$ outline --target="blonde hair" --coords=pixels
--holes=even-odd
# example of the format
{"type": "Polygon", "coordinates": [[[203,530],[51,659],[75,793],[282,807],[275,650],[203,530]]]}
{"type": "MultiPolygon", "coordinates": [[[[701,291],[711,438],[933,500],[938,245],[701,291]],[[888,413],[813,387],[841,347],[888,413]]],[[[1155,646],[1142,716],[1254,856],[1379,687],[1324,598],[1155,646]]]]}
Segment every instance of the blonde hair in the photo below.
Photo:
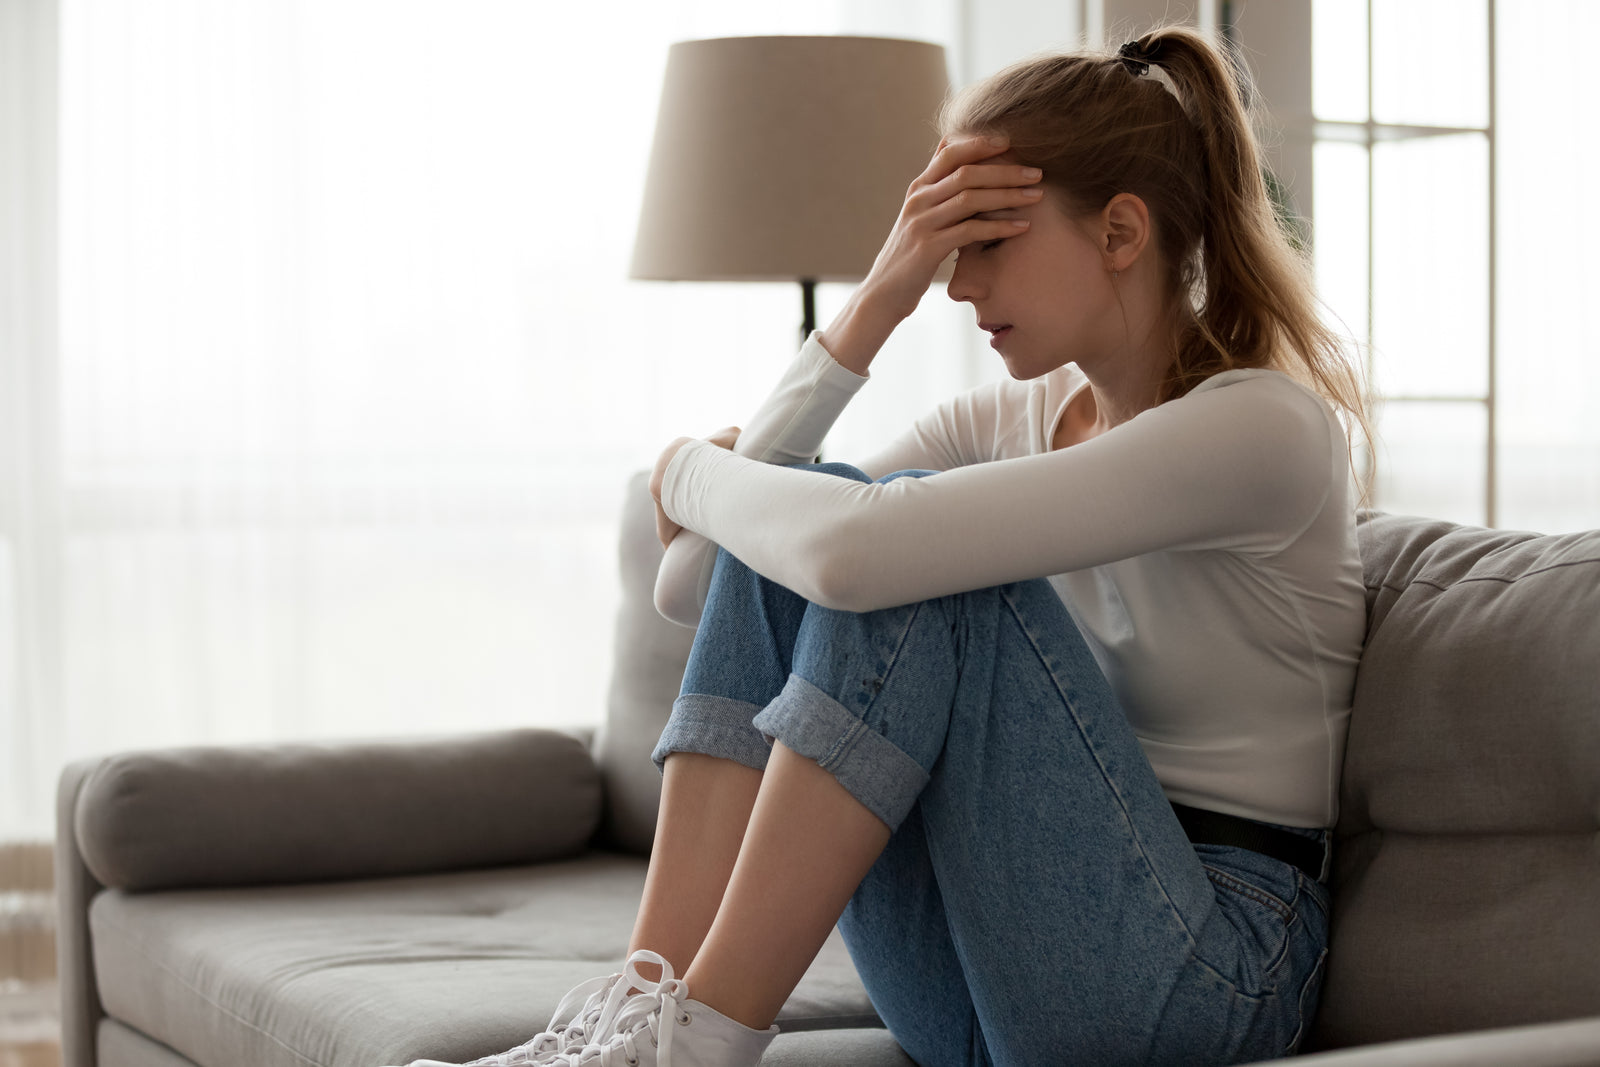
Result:
{"type": "Polygon", "coordinates": [[[944,137],[974,133],[1003,133],[1016,160],[1044,170],[1043,183],[1057,190],[1070,212],[1095,213],[1119,193],[1132,193],[1145,201],[1163,260],[1176,321],[1173,361],[1157,402],[1181,397],[1206,378],[1228,369],[1268,367],[1281,370],[1319,392],[1371,439],[1363,377],[1340,336],[1321,323],[1309,263],[1273,206],[1244,97],[1250,83],[1242,65],[1191,29],[1166,26],[1124,47],[1124,55],[1085,52],[1026,59],[969,88],[948,103],[939,121],[944,137]]]}

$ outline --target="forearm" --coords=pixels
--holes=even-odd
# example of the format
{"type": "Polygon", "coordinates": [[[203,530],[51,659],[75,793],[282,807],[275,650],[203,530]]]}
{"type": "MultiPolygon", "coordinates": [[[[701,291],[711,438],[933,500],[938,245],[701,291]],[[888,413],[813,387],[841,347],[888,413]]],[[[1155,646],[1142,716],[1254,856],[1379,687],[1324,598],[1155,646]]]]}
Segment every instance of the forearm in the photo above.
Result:
{"type": "Polygon", "coordinates": [[[909,313],[889,306],[867,282],[854,291],[834,320],[821,334],[822,344],[840,365],[858,375],[866,375],[871,363],[893,332],[909,313]]]}
{"type": "Polygon", "coordinates": [[[749,462],[721,451],[691,443],[683,448],[667,471],[663,504],[688,530],[701,529],[760,573],[823,607],[851,611],[872,610],[1051,571],[1014,572],[1034,565],[1014,552],[974,550],[989,540],[981,530],[1005,511],[1012,493],[1000,484],[968,481],[964,500],[939,500],[948,494],[930,491],[952,474],[872,485],[749,462]]]}
{"type": "Polygon", "coordinates": [[[757,464],[701,442],[684,445],[664,471],[662,505],[673,520],[714,539],[759,573],[828,608],[864,611],[1021,579],[1059,574],[1164,549],[1279,552],[1323,506],[1340,431],[1320,400],[1279,375],[1263,372],[1228,388],[1197,391],[1070,449],[959,467],[930,478],[864,484],[757,464]]]}

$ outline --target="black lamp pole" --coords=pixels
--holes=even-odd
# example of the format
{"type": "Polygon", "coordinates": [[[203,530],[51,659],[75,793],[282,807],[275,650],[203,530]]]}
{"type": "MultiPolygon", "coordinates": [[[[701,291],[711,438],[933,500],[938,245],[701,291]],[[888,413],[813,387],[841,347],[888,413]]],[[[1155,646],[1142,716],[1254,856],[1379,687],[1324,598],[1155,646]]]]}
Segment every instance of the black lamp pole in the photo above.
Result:
{"type": "MultiPolygon", "coordinates": [[[[801,328],[801,346],[805,344],[816,327],[815,302],[815,291],[817,283],[815,279],[801,279],[803,318],[801,328]]],[[[823,462],[820,453],[812,458],[812,462],[817,463],[823,462]]]]}
{"type": "Polygon", "coordinates": [[[801,279],[803,314],[803,319],[801,327],[801,344],[804,344],[816,327],[815,304],[815,291],[817,283],[815,279],[801,279]]]}

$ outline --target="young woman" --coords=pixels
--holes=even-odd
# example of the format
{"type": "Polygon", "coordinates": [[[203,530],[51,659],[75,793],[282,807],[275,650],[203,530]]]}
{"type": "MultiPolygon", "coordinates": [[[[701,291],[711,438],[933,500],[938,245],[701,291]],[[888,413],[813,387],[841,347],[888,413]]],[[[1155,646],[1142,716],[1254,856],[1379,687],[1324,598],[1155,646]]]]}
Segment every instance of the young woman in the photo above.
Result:
{"type": "Polygon", "coordinates": [[[657,598],[671,615],[702,617],[680,697],[655,754],[664,776],[660,823],[626,970],[574,990],[550,1031],[488,1063],[756,1064],[775,1031],[772,1022],[836,922],[882,1020],[918,1064],[1214,1064],[1292,1053],[1316,1005],[1328,938],[1327,849],[1364,614],[1345,439],[1335,408],[1364,426],[1359,380],[1317,318],[1305,268],[1278,227],[1230,63],[1199,34],[1169,27],[1106,55],[1060,55],[1023,62],[966,92],[945,113],[941,146],[910,192],[877,263],[834,322],[813,338],[744,434],[670,445],[652,479],[668,553],[657,598]],[[953,399],[861,467],[805,466],[893,328],[915,308],[943,260],[959,252],[948,295],[971,305],[1014,380],[953,399]]]}

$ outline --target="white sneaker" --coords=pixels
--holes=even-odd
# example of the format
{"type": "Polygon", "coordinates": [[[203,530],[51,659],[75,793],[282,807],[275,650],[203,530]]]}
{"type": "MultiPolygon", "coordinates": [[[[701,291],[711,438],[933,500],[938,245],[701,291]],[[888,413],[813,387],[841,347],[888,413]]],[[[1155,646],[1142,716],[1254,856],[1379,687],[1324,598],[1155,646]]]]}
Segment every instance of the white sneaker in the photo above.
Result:
{"type": "Polygon", "coordinates": [[[623,974],[620,972],[581,983],[566,994],[556,1009],[547,1029],[512,1049],[458,1065],[430,1059],[415,1060],[407,1067],[542,1067],[553,1063],[563,1054],[580,1052],[586,1046],[609,1036],[612,1023],[626,1003],[629,986],[621,982],[623,974]]]}
{"type": "Polygon", "coordinates": [[[632,996],[610,1023],[611,1033],[577,1051],[565,1052],[546,1062],[556,1067],[756,1067],[779,1028],[772,1026],[763,1031],[747,1027],[688,997],[687,983],[675,977],[669,963],[656,953],[640,950],[631,955],[618,988],[635,988],[643,991],[632,996]],[[661,980],[655,983],[642,978],[635,967],[640,961],[661,967],[661,980]]]}

